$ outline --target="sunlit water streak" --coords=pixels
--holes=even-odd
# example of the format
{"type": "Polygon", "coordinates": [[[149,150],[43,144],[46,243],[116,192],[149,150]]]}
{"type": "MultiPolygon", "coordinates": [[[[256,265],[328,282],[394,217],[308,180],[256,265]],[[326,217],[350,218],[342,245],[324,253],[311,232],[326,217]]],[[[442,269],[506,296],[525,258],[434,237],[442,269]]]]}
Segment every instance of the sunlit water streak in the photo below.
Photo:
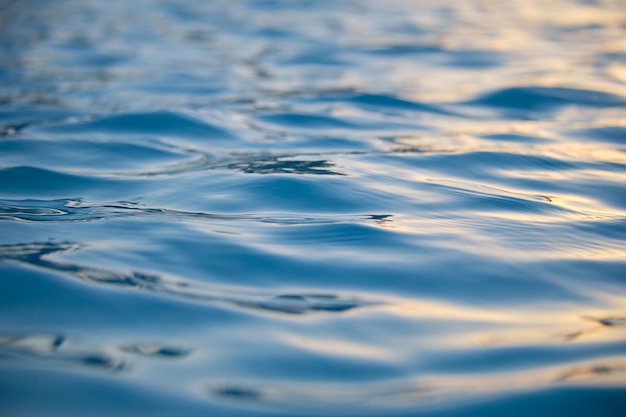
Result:
{"type": "Polygon", "coordinates": [[[24,1],[0,1],[0,399],[1,415],[262,416],[347,416],[624,415],[626,406],[626,3],[621,0],[408,1],[250,0],[24,1]]]}

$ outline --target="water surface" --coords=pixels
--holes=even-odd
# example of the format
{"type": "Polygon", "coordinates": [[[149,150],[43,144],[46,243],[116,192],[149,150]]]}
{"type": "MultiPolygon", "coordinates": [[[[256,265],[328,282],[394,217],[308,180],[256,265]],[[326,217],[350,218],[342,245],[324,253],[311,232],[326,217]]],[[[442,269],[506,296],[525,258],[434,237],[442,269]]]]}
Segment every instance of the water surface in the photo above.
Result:
{"type": "Polygon", "coordinates": [[[626,409],[626,3],[620,0],[404,1],[256,0],[172,1],[10,0],[0,2],[0,394],[0,409],[5,416],[529,416],[621,416],[626,409]]]}

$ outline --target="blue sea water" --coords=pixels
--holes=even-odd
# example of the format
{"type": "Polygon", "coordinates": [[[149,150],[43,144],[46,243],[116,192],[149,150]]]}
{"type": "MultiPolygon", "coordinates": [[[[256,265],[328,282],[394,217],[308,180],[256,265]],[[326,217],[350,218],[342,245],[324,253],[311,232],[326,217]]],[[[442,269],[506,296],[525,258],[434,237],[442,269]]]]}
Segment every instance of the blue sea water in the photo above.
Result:
{"type": "Polygon", "coordinates": [[[0,0],[0,413],[4,416],[432,416],[624,416],[626,409],[626,2],[622,0],[382,0],[132,0],[0,0]]]}

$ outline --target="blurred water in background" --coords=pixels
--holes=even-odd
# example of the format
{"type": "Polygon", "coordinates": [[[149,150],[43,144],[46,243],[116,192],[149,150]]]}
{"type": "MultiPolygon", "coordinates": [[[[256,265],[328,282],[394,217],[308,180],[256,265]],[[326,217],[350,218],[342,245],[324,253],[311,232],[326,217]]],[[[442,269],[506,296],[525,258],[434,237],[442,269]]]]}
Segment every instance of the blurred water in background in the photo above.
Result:
{"type": "Polygon", "coordinates": [[[424,0],[247,0],[182,1],[166,0],[2,0],[0,4],[0,407],[3,416],[555,416],[618,416],[626,414],[626,4],[625,0],[424,0]]]}

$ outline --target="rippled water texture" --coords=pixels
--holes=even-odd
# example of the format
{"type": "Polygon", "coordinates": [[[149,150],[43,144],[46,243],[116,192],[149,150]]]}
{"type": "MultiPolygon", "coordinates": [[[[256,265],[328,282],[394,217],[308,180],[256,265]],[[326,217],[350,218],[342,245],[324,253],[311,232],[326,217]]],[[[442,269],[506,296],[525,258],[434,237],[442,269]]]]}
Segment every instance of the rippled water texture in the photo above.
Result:
{"type": "Polygon", "coordinates": [[[0,408],[2,416],[379,416],[624,416],[626,405],[626,0],[591,0],[358,0],[197,0],[5,0],[0,3],[0,408]]]}

